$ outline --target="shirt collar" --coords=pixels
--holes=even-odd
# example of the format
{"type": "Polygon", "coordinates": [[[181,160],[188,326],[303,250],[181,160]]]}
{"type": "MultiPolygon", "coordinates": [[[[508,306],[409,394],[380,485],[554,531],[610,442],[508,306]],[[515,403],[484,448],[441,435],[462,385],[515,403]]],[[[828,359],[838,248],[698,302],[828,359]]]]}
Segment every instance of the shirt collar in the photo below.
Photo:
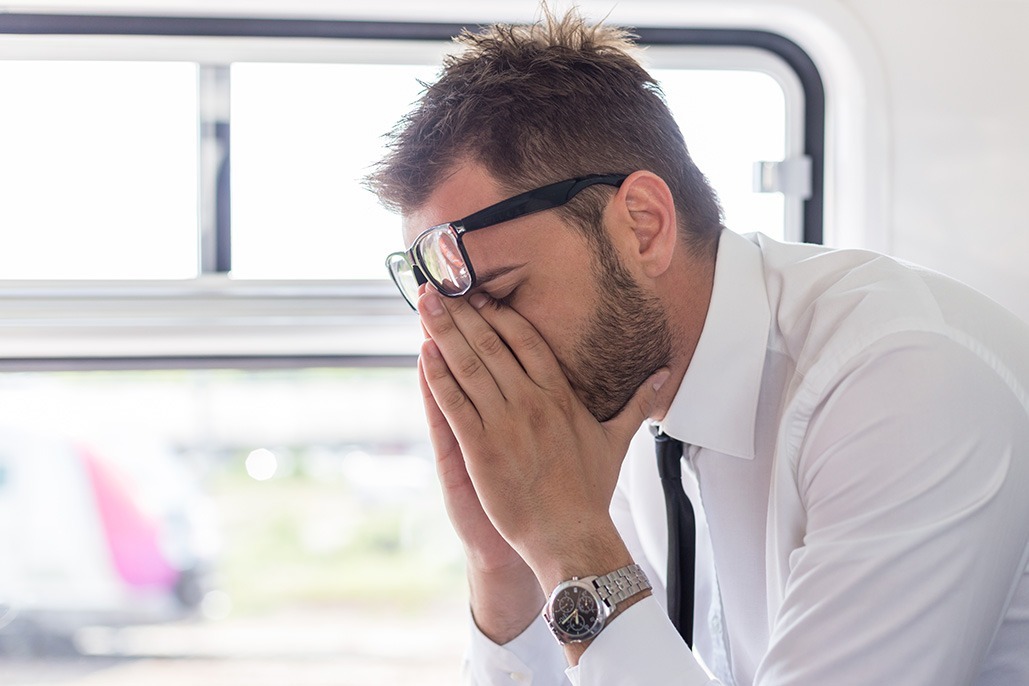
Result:
{"type": "Polygon", "coordinates": [[[723,230],[720,237],[711,299],[702,333],[688,368],[666,415],[659,425],[664,432],[686,443],[745,459],[753,459],[755,455],[754,436],[756,415],[769,332],[770,315],[760,249],[755,243],[729,230],[723,230]]]}

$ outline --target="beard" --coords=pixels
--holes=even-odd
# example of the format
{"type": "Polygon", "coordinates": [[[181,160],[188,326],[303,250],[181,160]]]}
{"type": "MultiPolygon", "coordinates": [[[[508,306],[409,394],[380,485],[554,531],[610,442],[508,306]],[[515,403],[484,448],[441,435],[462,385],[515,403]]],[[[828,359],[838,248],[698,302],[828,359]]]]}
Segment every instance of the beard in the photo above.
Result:
{"type": "Polygon", "coordinates": [[[574,390],[590,412],[598,421],[604,422],[618,414],[648,377],[670,361],[672,345],[668,322],[659,299],[643,290],[621,263],[612,246],[604,238],[600,238],[597,253],[599,263],[594,272],[601,298],[589,318],[583,335],[575,346],[571,362],[565,370],[574,390]]]}

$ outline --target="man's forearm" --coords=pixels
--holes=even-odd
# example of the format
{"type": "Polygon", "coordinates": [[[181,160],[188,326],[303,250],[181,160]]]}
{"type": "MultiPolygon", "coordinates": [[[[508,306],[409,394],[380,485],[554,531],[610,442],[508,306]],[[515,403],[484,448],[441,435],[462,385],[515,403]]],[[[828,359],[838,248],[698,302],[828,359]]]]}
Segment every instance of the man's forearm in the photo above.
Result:
{"type": "Polygon", "coordinates": [[[469,564],[468,569],[471,608],[474,620],[480,631],[498,645],[503,645],[517,637],[539,616],[545,600],[545,596],[534,573],[524,564],[502,569],[486,570],[477,569],[473,564],[469,564]]]}

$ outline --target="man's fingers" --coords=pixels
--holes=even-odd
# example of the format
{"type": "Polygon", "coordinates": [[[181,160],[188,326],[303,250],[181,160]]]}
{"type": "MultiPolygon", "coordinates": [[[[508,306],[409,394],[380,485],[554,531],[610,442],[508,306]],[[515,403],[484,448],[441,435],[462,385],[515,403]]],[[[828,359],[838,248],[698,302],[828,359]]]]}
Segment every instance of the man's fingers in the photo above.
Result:
{"type": "Polygon", "coordinates": [[[446,418],[438,406],[427,382],[421,357],[419,357],[418,366],[419,385],[422,393],[426,416],[430,434],[430,440],[433,446],[438,477],[443,488],[449,491],[472,486],[465,467],[460,446],[446,418]]]}
{"type": "MultiPolygon", "coordinates": [[[[522,382],[525,373],[521,364],[514,354],[505,340],[478,308],[473,308],[465,298],[448,298],[445,302],[446,309],[470,347],[488,370],[505,398],[510,399],[515,390],[522,382]]],[[[475,299],[482,296],[473,295],[470,299],[475,299]]]]}
{"type": "Polygon", "coordinates": [[[452,374],[448,364],[436,343],[431,339],[423,342],[420,357],[426,385],[437,408],[442,414],[455,436],[460,432],[453,427],[469,426],[470,424],[481,427],[482,421],[478,411],[463,389],[452,374]]]}
{"type": "Polygon", "coordinates": [[[568,381],[553,352],[547,343],[532,324],[511,308],[500,305],[481,293],[469,297],[469,303],[478,310],[485,321],[498,332],[514,354],[524,371],[539,387],[550,390],[568,388],[568,381]]]}
{"type": "Polygon", "coordinates": [[[604,428],[619,448],[627,448],[632,437],[644,421],[649,417],[655,406],[658,392],[664,383],[668,380],[671,372],[667,369],[661,369],[646,380],[637,390],[633,396],[620,413],[603,424],[604,428]]]}
{"type": "Polygon", "coordinates": [[[449,424],[437,403],[427,382],[423,365],[423,356],[419,356],[418,363],[418,379],[427,422],[430,432],[430,439],[437,455],[448,454],[459,449],[458,443],[449,424]]]}
{"type": "MultiPolygon", "coordinates": [[[[433,354],[445,361],[446,375],[458,385],[464,399],[469,400],[476,406],[486,407],[504,402],[503,396],[496,378],[470,343],[455,321],[438,293],[429,288],[418,301],[419,312],[426,330],[436,345],[430,348],[423,345],[423,353],[428,353],[427,361],[433,354]]],[[[450,418],[447,405],[433,384],[433,376],[427,364],[426,374],[434,395],[444,413],[450,418]]],[[[457,408],[456,395],[449,404],[451,408],[457,408]]],[[[436,374],[442,381],[442,371],[436,369],[436,374]]]]}

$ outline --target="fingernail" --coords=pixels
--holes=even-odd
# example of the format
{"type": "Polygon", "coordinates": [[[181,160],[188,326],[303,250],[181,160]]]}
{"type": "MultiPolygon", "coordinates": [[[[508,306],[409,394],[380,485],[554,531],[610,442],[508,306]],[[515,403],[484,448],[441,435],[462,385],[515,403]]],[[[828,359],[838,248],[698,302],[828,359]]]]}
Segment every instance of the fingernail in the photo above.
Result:
{"type": "Polygon", "coordinates": [[[668,379],[670,376],[670,370],[665,369],[655,375],[652,382],[652,386],[655,392],[660,390],[660,389],[668,379]]]}
{"type": "Polygon", "coordinates": [[[476,309],[480,309],[487,304],[488,300],[487,296],[481,293],[475,293],[469,297],[468,302],[476,309]]]}
{"type": "Polygon", "coordinates": [[[425,341],[423,345],[423,349],[428,356],[435,358],[439,358],[441,354],[438,347],[435,342],[430,339],[425,341]]]}
{"type": "Polygon", "coordinates": [[[431,315],[439,315],[443,313],[444,309],[443,304],[436,292],[428,291],[421,297],[426,309],[431,315]]]}

